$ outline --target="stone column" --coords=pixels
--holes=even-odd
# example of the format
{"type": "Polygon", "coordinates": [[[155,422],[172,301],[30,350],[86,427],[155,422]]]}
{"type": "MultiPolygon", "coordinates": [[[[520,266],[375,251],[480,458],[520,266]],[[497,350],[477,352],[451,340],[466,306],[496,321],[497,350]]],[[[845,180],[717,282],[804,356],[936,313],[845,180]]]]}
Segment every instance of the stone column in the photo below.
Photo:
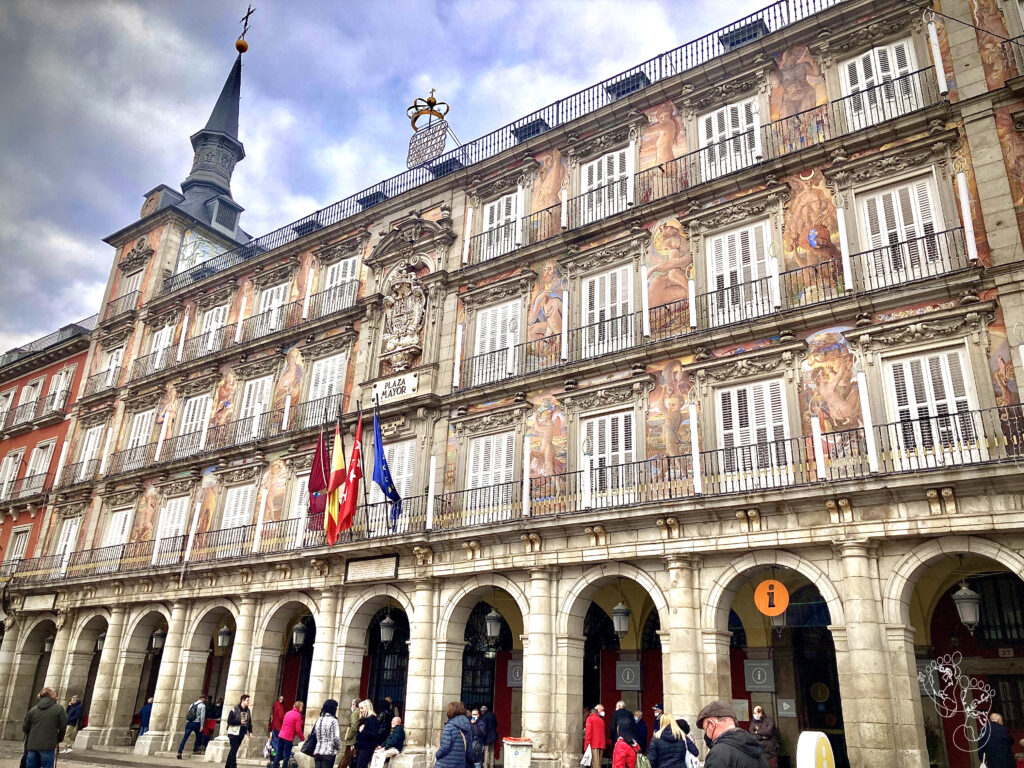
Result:
{"type": "Polygon", "coordinates": [[[407,745],[405,751],[413,754],[413,765],[425,765],[427,745],[431,743],[431,730],[437,727],[439,720],[431,715],[437,711],[431,704],[431,689],[433,670],[435,623],[434,618],[436,585],[430,578],[415,581],[413,596],[413,615],[408,617],[410,625],[409,655],[405,706],[407,745]]]}
{"type": "MultiPolygon", "coordinates": [[[[320,611],[317,618],[315,643],[309,681],[309,690],[306,703],[307,723],[318,717],[323,702],[336,694],[333,684],[337,626],[338,622],[338,597],[336,589],[330,588],[321,591],[319,602],[320,611]]],[[[339,710],[346,711],[346,707],[339,701],[339,710]]]]}
{"type": "Polygon", "coordinates": [[[59,678],[54,678],[55,683],[59,686],[59,691],[64,691],[64,699],[69,699],[71,695],[77,695],[84,699],[89,667],[92,662],[94,651],[85,652],[69,651],[66,656],[65,664],[59,678]]]}
{"type": "Polygon", "coordinates": [[[76,738],[75,748],[94,748],[105,742],[112,725],[112,717],[114,710],[115,685],[118,677],[118,669],[124,626],[127,615],[127,605],[115,605],[112,610],[98,667],[89,716],[89,726],[81,731],[76,738]]]}
{"type": "Polygon", "coordinates": [[[730,645],[731,634],[728,630],[708,629],[701,629],[701,636],[703,652],[703,659],[704,681],[703,685],[704,697],[707,701],[718,699],[729,701],[732,699],[731,688],[730,645]]]}
{"type": "Polygon", "coordinates": [[[182,649],[186,618],[186,604],[180,600],[173,604],[165,642],[160,661],[149,730],[136,741],[134,753],[140,755],[151,755],[166,744],[172,718],[172,711],[174,692],[179,690],[179,668],[182,664],[182,649]]]}
{"type": "MultiPolygon", "coordinates": [[[[11,618],[7,618],[5,625],[5,631],[0,649],[0,680],[7,681],[13,680],[13,675],[15,656],[15,650],[21,641],[21,632],[20,625],[11,618]]],[[[4,698],[0,705],[3,716],[0,736],[5,739],[17,739],[21,731],[21,724],[13,719],[13,709],[16,697],[22,696],[24,692],[5,682],[4,689],[4,698]]]]}
{"type": "Polygon", "coordinates": [[[70,692],[62,689],[61,684],[65,674],[70,638],[74,622],[68,612],[59,612],[57,620],[58,627],[50,657],[46,677],[47,684],[57,688],[58,700],[67,700],[70,692]]]}
{"type": "Polygon", "coordinates": [[[563,755],[563,764],[577,765],[582,752],[583,736],[583,700],[582,689],[584,644],[586,639],[582,636],[558,635],[555,639],[554,711],[552,719],[552,751],[563,755]]]}
{"type": "Polygon", "coordinates": [[[526,638],[524,644],[522,703],[524,736],[533,740],[533,763],[555,765],[556,759],[552,730],[555,718],[554,705],[554,678],[552,666],[554,661],[554,602],[552,598],[554,573],[553,569],[541,567],[530,570],[529,600],[531,609],[525,619],[526,638]]]}
{"type": "Polygon", "coordinates": [[[703,674],[700,651],[701,644],[700,627],[700,594],[697,579],[698,559],[691,556],[673,556],[665,559],[669,575],[668,601],[671,608],[668,616],[659,616],[663,630],[667,630],[668,642],[662,644],[663,687],[666,711],[693,723],[702,706],[703,674]]]}
{"type": "MultiPolygon", "coordinates": [[[[222,719],[218,736],[209,743],[204,756],[204,761],[223,763],[230,747],[226,734],[228,713],[238,703],[241,695],[248,692],[250,667],[254,640],[254,632],[257,608],[257,597],[247,596],[241,600],[228,673],[222,719]]],[[[269,719],[269,703],[266,717],[269,719]]]]}
{"type": "Polygon", "coordinates": [[[891,674],[891,682],[896,720],[895,738],[897,751],[896,763],[913,768],[927,768],[929,762],[927,749],[925,724],[917,672],[917,662],[914,643],[915,633],[914,628],[904,625],[887,625],[885,629],[891,674]]]}
{"type": "Polygon", "coordinates": [[[845,541],[836,546],[844,576],[846,632],[845,653],[835,630],[837,668],[839,672],[845,729],[851,764],[856,768],[887,768],[893,765],[895,748],[892,703],[889,686],[879,684],[889,678],[888,661],[880,617],[881,595],[877,580],[877,564],[866,541],[845,541]]]}

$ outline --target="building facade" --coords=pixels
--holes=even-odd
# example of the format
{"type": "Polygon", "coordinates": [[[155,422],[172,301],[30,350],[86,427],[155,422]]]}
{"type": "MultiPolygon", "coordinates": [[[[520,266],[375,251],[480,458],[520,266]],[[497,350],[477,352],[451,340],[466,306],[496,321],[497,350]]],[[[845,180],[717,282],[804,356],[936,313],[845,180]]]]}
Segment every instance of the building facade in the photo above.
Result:
{"type": "MultiPolygon", "coordinates": [[[[3,735],[16,735],[35,678],[86,698],[88,722],[78,746],[130,746],[143,755],[172,749],[190,701],[203,692],[231,703],[250,692],[260,726],[277,696],[307,701],[313,717],[325,698],[392,697],[407,721],[406,761],[430,764],[448,700],[492,706],[504,735],[530,737],[537,764],[578,765],[585,709],[621,699],[649,716],[655,702],[690,720],[712,698],[732,699],[745,726],[756,703],[777,716],[784,752],[793,755],[800,731],[825,731],[842,766],[969,766],[976,718],[947,703],[966,698],[928,667],[943,658],[980,686],[965,699],[992,703],[1018,737],[1024,736],[1024,527],[1020,521],[1024,419],[1016,378],[1024,343],[1021,265],[1024,218],[1024,87],[1020,7],[998,0],[944,2],[941,16],[890,0],[785,0],[267,235],[252,240],[241,228],[229,178],[245,152],[238,136],[239,56],[206,127],[192,137],[196,161],[180,192],[161,185],[147,195],[138,220],[108,238],[116,253],[73,420],[66,466],[75,479],[50,494],[54,530],[11,575],[0,660],[3,735]],[[377,404],[401,513],[367,487],[351,530],[329,548],[306,494],[315,440],[340,409],[349,450],[358,417],[377,404]],[[755,608],[754,588],[771,578],[787,589],[790,605],[774,622],[755,608]],[[153,696],[150,732],[137,738],[136,713],[153,696]]],[[[372,456],[372,431],[364,420],[364,454],[372,456]]],[[[207,756],[224,755],[220,736],[207,756]]]]}

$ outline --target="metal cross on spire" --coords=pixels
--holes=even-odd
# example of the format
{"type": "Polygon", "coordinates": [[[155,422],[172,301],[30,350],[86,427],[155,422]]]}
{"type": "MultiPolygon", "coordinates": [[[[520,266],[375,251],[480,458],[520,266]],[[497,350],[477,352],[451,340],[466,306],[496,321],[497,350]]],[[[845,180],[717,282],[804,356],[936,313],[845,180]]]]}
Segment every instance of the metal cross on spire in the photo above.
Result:
{"type": "Polygon", "coordinates": [[[249,22],[250,17],[254,13],[255,9],[249,4],[246,14],[240,19],[240,23],[243,23],[243,29],[240,37],[241,37],[243,40],[250,27],[249,22]]]}

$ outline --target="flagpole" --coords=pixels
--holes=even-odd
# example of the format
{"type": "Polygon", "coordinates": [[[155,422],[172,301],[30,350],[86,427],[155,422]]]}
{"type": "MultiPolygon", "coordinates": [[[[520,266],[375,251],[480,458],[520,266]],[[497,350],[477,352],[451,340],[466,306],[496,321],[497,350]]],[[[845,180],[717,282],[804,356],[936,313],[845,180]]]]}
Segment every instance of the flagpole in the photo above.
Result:
{"type": "MultiPolygon", "coordinates": [[[[369,500],[370,498],[367,486],[365,466],[363,455],[366,451],[360,450],[360,466],[362,477],[362,481],[364,497],[364,505],[369,505],[369,500]]],[[[359,419],[361,416],[361,401],[357,400],[357,424],[359,419]]]]}

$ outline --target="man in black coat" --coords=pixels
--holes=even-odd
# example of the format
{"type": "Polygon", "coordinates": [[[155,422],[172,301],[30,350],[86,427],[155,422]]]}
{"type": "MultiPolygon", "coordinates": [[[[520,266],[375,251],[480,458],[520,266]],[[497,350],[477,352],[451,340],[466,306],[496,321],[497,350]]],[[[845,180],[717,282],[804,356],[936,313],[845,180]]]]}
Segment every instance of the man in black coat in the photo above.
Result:
{"type": "Polygon", "coordinates": [[[610,737],[609,744],[613,745],[617,739],[620,733],[633,736],[634,732],[634,718],[632,712],[625,708],[625,702],[620,700],[616,704],[610,723],[610,737]],[[620,732],[620,726],[624,729],[620,732]]]}
{"type": "Polygon", "coordinates": [[[735,713],[730,705],[721,701],[713,701],[701,710],[697,718],[697,727],[704,731],[706,743],[710,744],[710,750],[704,764],[705,768],[769,768],[769,765],[755,736],[737,727],[735,713]]]}
{"type": "Polygon", "coordinates": [[[483,764],[484,768],[493,768],[495,757],[495,745],[499,738],[498,723],[496,716],[489,709],[485,704],[479,707],[481,721],[484,725],[485,734],[484,743],[484,760],[483,764]]]}
{"type": "Polygon", "coordinates": [[[1003,724],[1003,717],[997,713],[990,713],[988,723],[982,730],[979,740],[979,759],[984,760],[988,768],[1015,768],[1016,762],[1013,752],[1014,743],[1011,734],[1003,724]]]}
{"type": "Polygon", "coordinates": [[[648,744],[648,730],[646,724],[642,718],[642,711],[638,710],[633,713],[634,721],[634,739],[642,752],[646,753],[648,744]]]}
{"type": "Polygon", "coordinates": [[[52,768],[55,763],[57,747],[66,735],[67,723],[67,715],[64,709],[56,700],[56,693],[51,687],[44,687],[37,696],[37,704],[29,710],[24,719],[23,730],[26,735],[26,768],[52,768]]]}

